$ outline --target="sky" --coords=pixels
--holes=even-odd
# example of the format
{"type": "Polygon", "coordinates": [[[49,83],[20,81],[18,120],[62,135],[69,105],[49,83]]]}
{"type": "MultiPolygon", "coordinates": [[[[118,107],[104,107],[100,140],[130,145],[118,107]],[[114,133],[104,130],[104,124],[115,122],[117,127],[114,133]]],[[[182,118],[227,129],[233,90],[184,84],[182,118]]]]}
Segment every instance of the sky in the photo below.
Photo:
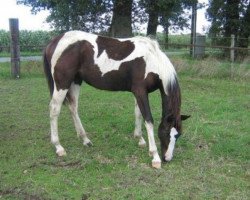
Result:
{"type": "MultiPolygon", "coordinates": [[[[35,15],[31,14],[31,8],[27,6],[21,5],[16,5],[16,0],[0,0],[0,29],[8,30],[9,28],[9,18],[19,18],[19,29],[22,30],[50,30],[50,26],[49,24],[45,22],[46,18],[49,14],[49,12],[47,11],[41,11],[39,12],[35,15]]],[[[204,33],[203,29],[208,27],[210,25],[209,24],[205,18],[205,7],[204,9],[198,10],[197,13],[197,32],[200,33],[204,33]]],[[[206,3],[209,1],[207,0],[198,0],[198,2],[202,3],[206,3]]]]}

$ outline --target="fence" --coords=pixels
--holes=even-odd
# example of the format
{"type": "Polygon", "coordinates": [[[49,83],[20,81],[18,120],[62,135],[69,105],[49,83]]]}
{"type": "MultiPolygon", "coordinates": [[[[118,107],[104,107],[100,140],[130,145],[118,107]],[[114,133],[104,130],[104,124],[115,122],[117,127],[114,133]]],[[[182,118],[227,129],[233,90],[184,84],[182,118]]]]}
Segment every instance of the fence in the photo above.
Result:
{"type": "Polygon", "coordinates": [[[196,40],[196,43],[193,45],[190,44],[190,36],[188,35],[180,35],[176,36],[169,36],[168,41],[168,43],[164,43],[164,41],[162,38],[158,38],[162,47],[167,51],[174,52],[182,52],[188,54],[192,54],[193,49],[197,48],[201,48],[204,50],[204,54],[206,55],[215,56],[219,56],[225,58],[230,58],[231,61],[235,61],[236,58],[240,60],[240,58],[242,58],[250,54],[250,38],[235,38],[233,34],[231,37],[224,38],[226,37],[215,37],[201,36],[197,36],[196,40]],[[200,38],[204,38],[204,42],[199,42],[200,38]],[[239,46],[244,46],[242,44],[246,47],[241,47],[239,46]],[[197,40],[198,37],[199,40],[197,40]]]}
{"type": "MultiPolygon", "coordinates": [[[[177,39],[170,39],[168,43],[164,43],[161,38],[160,40],[159,38],[159,42],[162,48],[167,51],[176,52],[174,51],[189,53],[193,46],[194,47],[203,47],[205,50],[205,54],[211,53],[212,54],[219,54],[217,55],[225,54],[227,50],[228,51],[234,50],[235,51],[242,51],[246,53],[244,54],[250,54],[250,44],[248,45],[249,47],[247,48],[237,47],[238,42],[234,41],[235,45],[232,46],[231,43],[227,46],[223,45],[218,42],[214,42],[213,39],[220,40],[225,39],[223,38],[212,38],[205,36],[206,40],[205,44],[203,45],[195,44],[197,45],[191,45],[190,42],[190,36],[186,35],[184,39],[180,40],[180,42],[177,42],[178,38],[178,36],[170,36],[170,38],[172,37],[176,37],[177,39]]],[[[44,44],[34,45],[28,45],[20,44],[20,51],[23,52],[42,52],[42,51],[46,45],[49,40],[48,38],[48,41],[44,42],[44,44]]],[[[10,45],[0,45],[0,53],[3,52],[10,53],[10,45]]],[[[238,40],[236,41],[243,40],[248,40],[247,38],[238,38],[238,40]]],[[[249,37],[249,42],[250,42],[250,38],[249,37]]],[[[227,38],[230,39],[231,41],[231,38],[227,38]]]]}
{"type": "MultiPolygon", "coordinates": [[[[206,54],[213,55],[221,55],[224,57],[228,57],[233,62],[237,58],[243,57],[250,54],[250,50],[249,46],[250,38],[235,38],[232,34],[232,36],[228,38],[222,37],[215,37],[197,36],[194,45],[190,45],[190,35],[169,36],[167,43],[163,43],[165,42],[164,35],[161,35],[158,40],[162,47],[166,51],[170,52],[176,51],[181,52],[192,55],[195,57],[202,57],[206,54]],[[239,47],[243,45],[246,48],[239,47]]],[[[11,67],[12,76],[19,79],[20,73],[20,51],[38,52],[42,53],[42,50],[47,42],[57,34],[56,32],[44,34],[40,31],[40,35],[33,39],[35,45],[30,44],[33,36],[30,32],[26,31],[24,35],[26,35],[26,39],[21,38],[22,45],[19,44],[19,40],[18,19],[10,19],[10,35],[11,40],[6,39],[6,34],[4,35],[5,39],[4,41],[2,40],[3,34],[0,33],[0,52],[7,52],[11,53],[11,57],[12,69],[11,67]],[[37,41],[39,37],[39,42],[37,41]]]]}
{"type": "Polygon", "coordinates": [[[11,61],[11,73],[12,77],[17,78],[21,77],[20,76],[20,54],[19,37],[19,24],[18,19],[11,19],[9,20],[10,32],[10,37],[11,41],[10,43],[11,61]]]}

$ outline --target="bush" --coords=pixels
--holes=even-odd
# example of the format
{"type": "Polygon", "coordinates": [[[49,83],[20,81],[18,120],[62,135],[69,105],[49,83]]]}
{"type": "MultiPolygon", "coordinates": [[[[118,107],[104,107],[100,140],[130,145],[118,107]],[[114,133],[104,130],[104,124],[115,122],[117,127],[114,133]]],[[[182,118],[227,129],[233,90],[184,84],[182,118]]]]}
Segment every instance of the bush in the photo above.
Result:
{"type": "MultiPolygon", "coordinates": [[[[20,50],[23,51],[41,51],[42,47],[46,45],[54,36],[58,34],[57,32],[53,31],[36,31],[20,30],[19,36],[20,44],[20,50]]],[[[2,48],[5,47],[9,47],[10,45],[10,35],[9,31],[1,30],[0,31],[0,52],[4,50],[6,51],[6,48],[2,48]]]]}

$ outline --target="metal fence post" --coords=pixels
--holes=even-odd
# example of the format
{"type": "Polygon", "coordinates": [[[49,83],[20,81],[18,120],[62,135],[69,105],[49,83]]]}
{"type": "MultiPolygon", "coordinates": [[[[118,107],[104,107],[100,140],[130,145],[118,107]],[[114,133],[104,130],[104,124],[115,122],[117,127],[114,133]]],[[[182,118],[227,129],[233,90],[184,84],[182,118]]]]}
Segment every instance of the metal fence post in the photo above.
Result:
{"type": "Polygon", "coordinates": [[[10,43],[11,61],[11,76],[14,78],[19,78],[20,76],[20,53],[19,36],[19,24],[18,19],[14,18],[10,18],[9,20],[10,38],[10,43]]]}
{"type": "Polygon", "coordinates": [[[230,53],[230,58],[231,62],[234,62],[235,58],[235,48],[234,50],[235,44],[235,35],[232,34],[231,36],[231,40],[230,53]]]}

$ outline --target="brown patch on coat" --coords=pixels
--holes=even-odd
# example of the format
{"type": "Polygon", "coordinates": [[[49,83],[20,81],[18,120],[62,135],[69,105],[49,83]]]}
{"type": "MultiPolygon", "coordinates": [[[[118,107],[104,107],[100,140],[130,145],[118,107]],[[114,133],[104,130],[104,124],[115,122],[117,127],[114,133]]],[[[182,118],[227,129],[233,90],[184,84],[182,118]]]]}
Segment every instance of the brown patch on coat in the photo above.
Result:
{"type": "Polygon", "coordinates": [[[121,63],[121,64],[118,70],[113,70],[107,73],[102,76],[100,69],[94,62],[94,51],[93,47],[91,43],[85,40],[83,40],[70,45],[62,54],[58,60],[54,72],[54,78],[56,83],[57,89],[68,89],[72,82],[79,83],[83,80],[90,85],[96,88],[104,90],[117,91],[131,91],[132,86],[142,87],[146,90],[150,91],[154,91],[159,85],[159,79],[158,75],[151,73],[144,79],[146,64],[143,57],[138,57],[133,60],[121,63]]]}
{"type": "MultiPolygon", "coordinates": [[[[65,34],[62,34],[58,36],[51,40],[51,41],[46,48],[45,52],[46,54],[47,60],[51,62],[52,57],[57,46],[57,45],[61,39],[64,35],[65,34]]],[[[50,64],[51,66],[51,63],[50,64]]]]}
{"type": "Polygon", "coordinates": [[[135,47],[135,46],[132,42],[128,40],[124,41],[120,41],[117,39],[98,36],[96,42],[98,46],[98,53],[97,57],[99,57],[103,52],[105,50],[109,58],[117,61],[122,60],[132,53],[134,51],[135,47]]]}
{"type": "Polygon", "coordinates": [[[54,69],[54,78],[57,89],[57,90],[64,89],[69,89],[70,85],[74,82],[77,84],[81,84],[82,80],[80,76],[81,60],[85,60],[86,65],[90,64],[91,65],[93,63],[88,63],[89,58],[88,57],[93,55],[90,55],[88,49],[92,49],[93,47],[90,43],[84,40],[83,41],[79,41],[70,45],[64,50],[59,59],[58,59],[54,69]],[[83,49],[80,47],[84,47],[83,49]]]}

